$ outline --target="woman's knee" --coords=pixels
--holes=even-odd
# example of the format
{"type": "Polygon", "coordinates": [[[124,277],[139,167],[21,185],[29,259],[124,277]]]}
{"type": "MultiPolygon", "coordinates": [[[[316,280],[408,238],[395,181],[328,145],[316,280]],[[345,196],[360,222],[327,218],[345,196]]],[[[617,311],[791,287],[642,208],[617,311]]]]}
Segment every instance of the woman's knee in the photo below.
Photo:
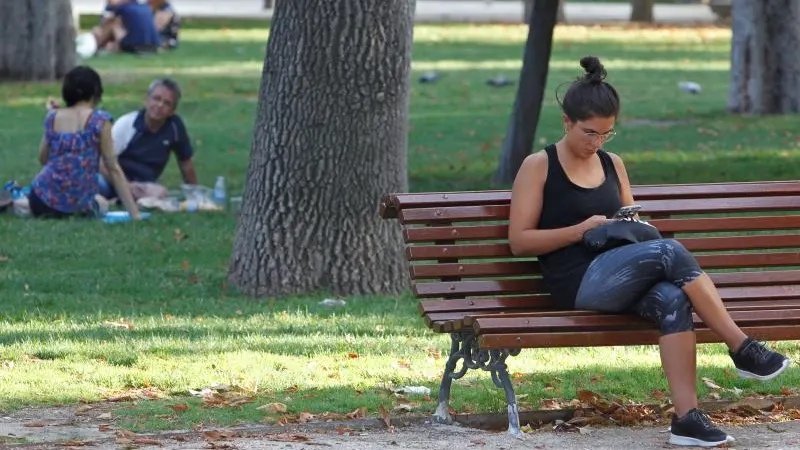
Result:
{"type": "Polygon", "coordinates": [[[654,321],[659,325],[662,335],[666,335],[694,330],[691,302],[683,290],[675,284],[667,282],[661,282],[652,288],[640,303],[638,312],[644,317],[654,321]]]}
{"type": "Polygon", "coordinates": [[[657,245],[662,255],[676,254],[687,255],[691,255],[684,245],[677,240],[672,238],[663,238],[651,242],[657,245]]]}

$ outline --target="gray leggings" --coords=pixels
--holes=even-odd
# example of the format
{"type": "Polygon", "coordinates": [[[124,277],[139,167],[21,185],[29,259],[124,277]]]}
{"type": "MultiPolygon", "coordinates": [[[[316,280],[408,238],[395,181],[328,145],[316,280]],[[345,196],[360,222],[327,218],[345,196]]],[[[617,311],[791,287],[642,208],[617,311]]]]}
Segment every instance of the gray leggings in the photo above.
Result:
{"type": "Polygon", "coordinates": [[[674,239],[661,239],[619,247],[602,253],[593,260],[582,279],[576,299],[575,308],[609,312],[631,311],[659,325],[663,335],[693,330],[692,307],[688,298],[681,288],[704,273],[696,260],[686,248],[674,239]]]}

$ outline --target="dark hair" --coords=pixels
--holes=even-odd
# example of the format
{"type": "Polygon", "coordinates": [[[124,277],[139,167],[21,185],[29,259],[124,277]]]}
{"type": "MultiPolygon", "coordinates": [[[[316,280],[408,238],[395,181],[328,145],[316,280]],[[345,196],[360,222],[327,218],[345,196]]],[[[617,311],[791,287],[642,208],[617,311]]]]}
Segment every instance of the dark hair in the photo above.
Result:
{"type": "Polygon", "coordinates": [[[102,97],[103,91],[102,82],[98,73],[90,67],[84,66],[78,66],[69,71],[65,76],[63,80],[62,91],[62,97],[67,107],[71,107],[80,102],[87,101],[99,103],[102,97]]]}
{"type": "Polygon", "coordinates": [[[558,88],[556,92],[556,98],[564,113],[572,122],[586,120],[596,117],[618,117],[620,110],[620,101],[618,93],[612,85],[605,81],[607,73],[603,65],[596,56],[586,56],[580,59],[580,65],[585,69],[585,74],[577,78],[568,88],[562,99],[558,98],[558,88]]]}
{"type": "Polygon", "coordinates": [[[170,78],[157,78],[151,82],[148,88],[148,96],[152,95],[152,94],[157,87],[162,86],[173,93],[175,97],[175,106],[176,108],[181,99],[182,95],[181,89],[178,83],[174,80],[170,78]]]}

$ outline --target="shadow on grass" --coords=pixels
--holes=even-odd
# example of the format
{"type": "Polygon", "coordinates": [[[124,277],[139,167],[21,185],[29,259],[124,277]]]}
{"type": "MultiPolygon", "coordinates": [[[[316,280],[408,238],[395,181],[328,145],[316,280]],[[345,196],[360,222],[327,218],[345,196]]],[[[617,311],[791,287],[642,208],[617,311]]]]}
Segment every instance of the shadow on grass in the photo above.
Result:
{"type": "MultiPolygon", "coordinates": [[[[381,407],[395,419],[400,421],[407,410],[416,415],[429,415],[436,409],[438,384],[429,380],[398,378],[381,386],[344,386],[320,389],[302,387],[302,380],[280,392],[265,392],[244,394],[254,396],[253,400],[238,407],[207,407],[200,398],[175,395],[168,399],[143,401],[122,405],[115,411],[119,426],[139,431],[174,429],[188,429],[195,425],[223,427],[264,422],[271,423],[296,421],[302,412],[316,416],[313,420],[346,420],[346,415],[365,407],[366,417],[381,417],[381,407]],[[421,385],[431,389],[431,396],[395,394],[394,390],[406,385],[421,385]],[[183,412],[177,412],[170,406],[183,403],[189,408],[183,412]],[[284,408],[286,412],[275,412],[284,408]]],[[[669,401],[666,383],[659,367],[641,368],[612,368],[597,366],[588,366],[579,370],[552,370],[539,374],[514,374],[514,385],[521,412],[553,408],[569,408],[568,402],[578,397],[580,391],[588,390],[609,401],[657,404],[669,401]]],[[[455,381],[452,392],[451,407],[456,414],[493,413],[503,414],[507,412],[504,394],[488,380],[488,374],[482,373],[475,377],[455,381]]],[[[797,370],[792,369],[779,380],[763,384],[752,381],[739,380],[721,368],[701,368],[701,375],[710,377],[722,387],[721,398],[730,400],[752,395],[780,395],[781,386],[789,385],[798,379],[797,370]],[[735,387],[742,390],[741,397],[728,390],[735,387]]],[[[713,392],[702,383],[698,383],[701,400],[713,392]]]]}

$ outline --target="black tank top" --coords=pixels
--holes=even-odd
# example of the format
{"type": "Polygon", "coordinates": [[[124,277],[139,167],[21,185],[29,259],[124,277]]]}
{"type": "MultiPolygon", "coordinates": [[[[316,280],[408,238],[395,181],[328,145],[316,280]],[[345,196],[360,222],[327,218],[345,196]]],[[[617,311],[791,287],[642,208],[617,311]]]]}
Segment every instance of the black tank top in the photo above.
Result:
{"type": "MultiPolygon", "coordinates": [[[[572,226],[582,222],[594,215],[604,215],[611,218],[621,206],[619,179],[611,157],[603,150],[597,152],[606,178],[600,186],[591,189],[578,186],[570,181],[559,160],[556,146],[551,144],[545,150],[548,157],[548,170],[543,192],[543,203],[538,229],[554,229],[572,226]]],[[[579,242],[538,257],[542,266],[545,285],[559,307],[572,309],[583,275],[596,255],[579,242]]]]}

